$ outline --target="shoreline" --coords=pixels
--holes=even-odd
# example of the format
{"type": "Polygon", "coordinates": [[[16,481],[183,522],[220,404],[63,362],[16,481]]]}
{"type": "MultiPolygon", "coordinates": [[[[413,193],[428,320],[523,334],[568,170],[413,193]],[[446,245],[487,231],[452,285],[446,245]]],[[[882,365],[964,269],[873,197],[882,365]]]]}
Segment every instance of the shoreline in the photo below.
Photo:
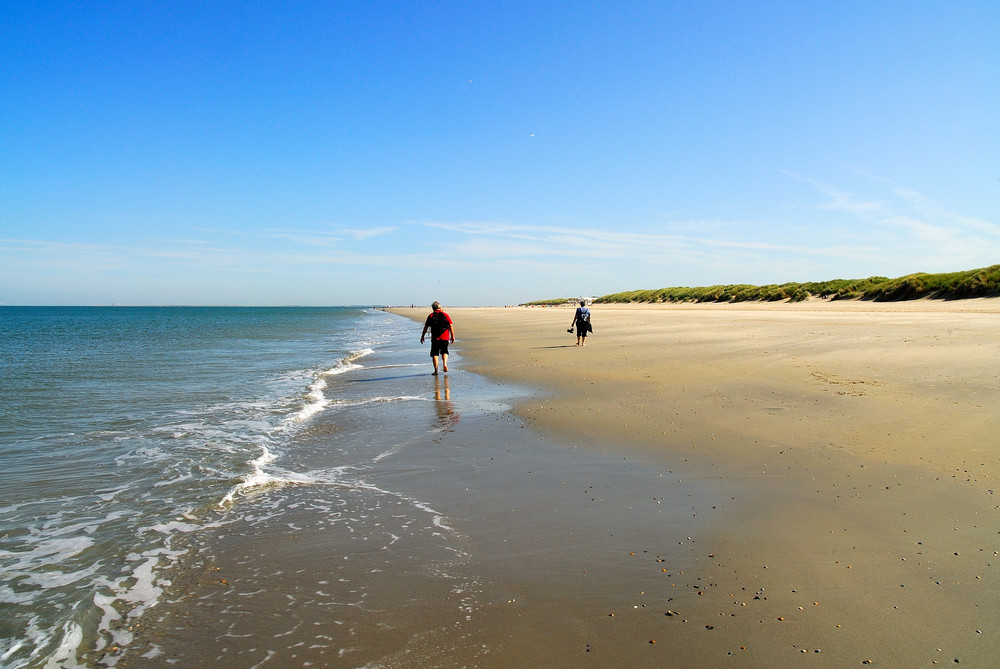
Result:
{"type": "MultiPolygon", "coordinates": [[[[1000,432],[1000,365],[996,354],[1000,333],[1000,299],[987,298],[947,302],[926,300],[898,303],[812,301],[792,304],[593,306],[595,332],[584,350],[565,332],[573,312],[564,308],[445,308],[456,322],[458,349],[471,370],[542,393],[518,403],[513,412],[544,435],[597,451],[676,468],[733,492],[723,503],[699,512],[712,517],[698,543],[696,595],[677,607],[689,624],[669,631],[689,659],[732,653],[746,666],[781,665],[806,652],[824,666],[848,666],[870,661],[903,667],[957,661],[988,667],[1000,642],[1000,618],[991,604],[1000,592],[994,564],[1000,559],[995,489],[1000,472],[995,443],[1000,432]]],[[[421,322],[425,310],[392,309],[421,322]]]]}
{"type": "Polygon", "coordinates": [[[397,343],[374,351],[359,368],[331,379],[328,395],[345,399],[369,398],[354,410],[321,412],[287,447],[277,466],[308,474],[300,484],[268,486],[237,499],[238,514],[227,513],[189,537],[186,553],[168,577],[164,599],[127,627],[132,640],[116,666],[137,668],[205,664],[223,668],[255,666],[434,667],[577,666],[585,657],[592,666],[648,665],[664,654],[697,662],[684,647],[662,638],[656,649],[647,642],[663,625],[666,579],[674,579],[679,603],[695,591],[678,592],[699,582],[694,570],[706,509],[726,499],[723,487],[710,481],[674,480],[676,469],[652,467],[644,460],[601,454],[543,436],[509,414],[510,405],[527,390],[466,371],[461,355],[450,373],[432,377],[426,348],[414,345],[419,330],[400,317],[397,343]]]}

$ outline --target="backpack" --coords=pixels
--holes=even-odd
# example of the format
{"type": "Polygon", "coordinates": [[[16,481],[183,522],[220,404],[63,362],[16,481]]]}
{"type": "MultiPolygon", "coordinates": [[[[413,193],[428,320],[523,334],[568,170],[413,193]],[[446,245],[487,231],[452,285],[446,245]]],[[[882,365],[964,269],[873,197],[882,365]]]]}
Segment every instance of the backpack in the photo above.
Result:
{"type": "Polygon", "coordinates": [[[431,332],[432,339],[436,339],[449,329],[449,325],[447,317],[443,311],[438,311],[431,314],[430,318],[431,332]]]}

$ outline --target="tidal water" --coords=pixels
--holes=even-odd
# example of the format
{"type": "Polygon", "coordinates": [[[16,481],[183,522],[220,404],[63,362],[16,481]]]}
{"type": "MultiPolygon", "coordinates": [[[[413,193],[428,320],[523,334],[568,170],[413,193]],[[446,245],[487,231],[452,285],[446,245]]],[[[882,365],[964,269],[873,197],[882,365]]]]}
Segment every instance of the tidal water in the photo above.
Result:
{"type": "MultiPolygon", "coordinates": [[[[256,507],[241,502],[261,490],[344,478],[400,445],[394,439],[375,439],[369,448],[343,445],[318,464],[294,447],[306,438],[317,414],[336,415],[327,425],[362,420],[375,435],[394,420],[395,406],[432,400],[426,355],[418,357],[417,324],[381,311],[357,308],[102,308],[2,307],[0,313],[0,574],[0,667],[86,666],[88,656],[113,665],[119,649],[127,648],[133,638],[128,625],[160,601],[169,583],[170,569],[186,549],[185,538],[208,527],[228,524],[256,507]],[[391,384],[357,383],[359,370],[395,379],[391,384]]],[[[414,501],[408,512],[433,520],[434,514],[414,501]]]]}
{"type": "Polygon", "coordinates": [[[609,607],[643,607],[650,596],[666,600],[661,562],[683,571],[693,558],[694,513],[719,495],[713,486],[680,481],[661,460],[645,461],[615,449],[589,451],[538,435],[508,411],[511,402],[534,392],[503,385],[465,370],[460,351],[453,352],[449,374],[432,378],[427,346],[419,344],[420,324],[382,310],[358,308],[1,308],[0,320],[0,667],[27,668],[209,666],[338,666],[349,667],[512,666],[532,657],[560,661],[591,649],[593,621],[605,621],[609,607]],[[628,555],[656,556],[655,569],[644,569],[628,555]]]}

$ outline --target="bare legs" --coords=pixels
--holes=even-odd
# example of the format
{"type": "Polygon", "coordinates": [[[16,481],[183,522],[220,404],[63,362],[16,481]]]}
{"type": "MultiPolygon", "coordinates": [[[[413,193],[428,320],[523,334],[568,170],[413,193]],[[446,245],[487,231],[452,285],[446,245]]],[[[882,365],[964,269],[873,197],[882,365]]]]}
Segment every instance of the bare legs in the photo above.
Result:
{"type": "MultiPolygon", "coordinates": [[[[448,372],[447,359],[448,361],[448,353],[442,353],[440,357],[441,357],[442,369],[443,372],[448,372]]],[[[432,374],[437,376],[439,373],[439,361],[438,356],[432,356],[432,361],[434,370],[432,374]]]]}

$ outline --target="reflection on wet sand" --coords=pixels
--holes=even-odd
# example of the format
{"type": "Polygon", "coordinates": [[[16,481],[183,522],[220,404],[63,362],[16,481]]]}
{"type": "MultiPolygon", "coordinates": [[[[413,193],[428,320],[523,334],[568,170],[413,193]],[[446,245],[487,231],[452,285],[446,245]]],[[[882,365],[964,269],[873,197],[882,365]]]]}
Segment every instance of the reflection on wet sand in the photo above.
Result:
{"type": "Polygon", "coordinates": [[[460,415],[455,409],[451,399],[451,392],[448,376],[434,376],[435,386],[435,391],[436,409],[438,416],[438,426],[441,431],[451,431],[454,425],[460,421],[460,415]]]}

